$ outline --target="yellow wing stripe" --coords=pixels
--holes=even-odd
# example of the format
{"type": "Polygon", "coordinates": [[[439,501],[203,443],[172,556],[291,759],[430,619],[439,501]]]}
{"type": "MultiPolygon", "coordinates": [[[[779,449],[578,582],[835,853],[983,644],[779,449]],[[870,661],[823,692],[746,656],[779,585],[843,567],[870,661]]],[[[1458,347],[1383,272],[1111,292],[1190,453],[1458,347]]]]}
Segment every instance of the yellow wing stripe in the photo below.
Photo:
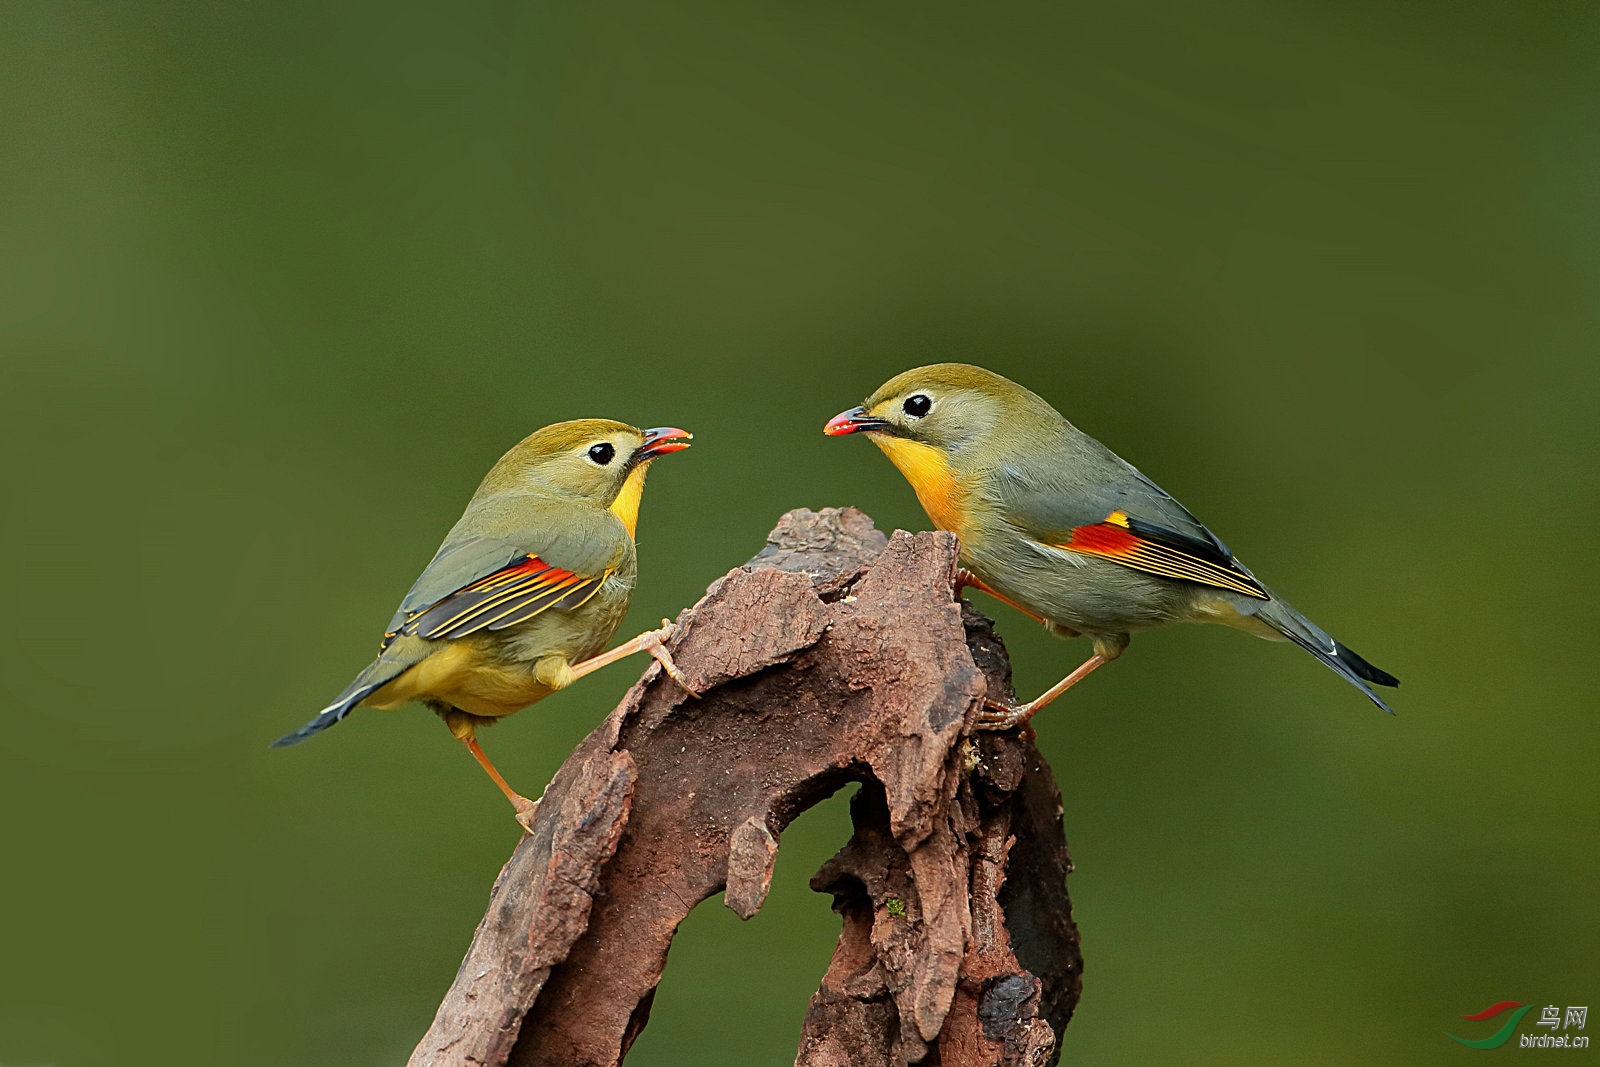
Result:
{"type": "Polygon", "coordinates": [[[1114,510],[1103,523],[1075,528],[1070,542],[1052,547],[1084,555],[1105,559],[1133,569],[1168,577],[1191,581],[1235,592],[1258,599],[1271,598],[1248,576],[1174,548],[1136,536],[1129,529],[1129,521],[1124,513],[1114,510]]]}
{"type": "Polygon", "coordinates": [[[482,616],[511,601],[567,590],[585,580],[580,576],[564,571],[555,581],[543,575],[515,583],[497,592],[489,598],[474,604],[433,629],[438,632],[453,630],[465,624],[480,621],[482,616]]]}
{"type": "Polygon", "coordinates": [[[457,639],[487,627],[502,628],[530,619],[567,598],[577,598],[576,603],[565,604],[566,609],[576,607],[589,600],[612,573],[611,568],[591,578],[546,563],[531,553],[520,562],[484,576],[422,610],[410,614],[400,632],[432,638],[457,639]]]}
{"type": "MultiPolygon", "coordinates": [[[[537,599],[546,599],[545,603],[538,605],[527,617],[536,615],[560,600],[562,594],[575,586],[581,586],[585,580],[574,576],[574,580],[559,584],[541,593],[537,599]]],[[[526,611],[531,605],[527,599],[518,598],[512,605],[493,617],[483,621],[479,624],[481,628],[494,628],[497,623],[521,611],[526,611]]],[[[593,587],[584,598],[583,603],[599,589],[600,581],[592,581],[593,587]]]]}

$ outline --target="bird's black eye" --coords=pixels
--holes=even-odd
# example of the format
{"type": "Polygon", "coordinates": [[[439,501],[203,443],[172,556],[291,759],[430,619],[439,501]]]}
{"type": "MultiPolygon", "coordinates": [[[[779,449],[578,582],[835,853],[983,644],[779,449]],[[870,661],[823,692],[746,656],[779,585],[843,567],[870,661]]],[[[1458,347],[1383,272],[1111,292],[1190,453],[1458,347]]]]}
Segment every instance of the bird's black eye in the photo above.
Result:
{"type": "Polygon", "coordinates": [[[923,394],[914,394],[906,399],[903,404],[903,409],[905,413],[913,417],[920,418],[928,414],[932,403],[931,399],[923,394]]]}
{"type": "Polygon", "coordinates": [[[612,444],[605,442],[601,442],[590,447],[587,453],[588,458],[598,465],[604,466],[610,463],[615,455],[615,450],[612,444]]]}

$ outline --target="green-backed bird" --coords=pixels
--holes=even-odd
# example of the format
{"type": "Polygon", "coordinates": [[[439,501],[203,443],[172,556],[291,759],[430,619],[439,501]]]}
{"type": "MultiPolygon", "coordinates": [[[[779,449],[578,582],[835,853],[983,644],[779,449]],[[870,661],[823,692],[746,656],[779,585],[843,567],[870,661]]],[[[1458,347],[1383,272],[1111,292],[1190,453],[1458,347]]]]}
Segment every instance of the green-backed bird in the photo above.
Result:
{"type": "Polygon", "coordinates": [[[273,742],[274,748],[296,744],[343,720],[357,705],[389,710],[415,700],[434,710],[512,802],[524,827],[538,804],[513,791],[479,747],[475,730],[540,700],[582,676],[637,651],[648,651],[680,685],[683,680],[662,643],[672,634],[669,622],[601,655],[625,615],[636,580],[635,526],[647,469],[655,457],[687,448],[691,435],[678,427],[641,430],[612,420],[584,419],[544,426],[513,447],[492,467],[432,560],[398,606],[382,640],[378,657],[304,727],[273,742]]]}
{"type": "Polygon", "coordinates": [[[1399,682],[1338,642],[1258,581],[1219,538],[1149,478],[1073,425],[1036,393],[976,365],[946,363],[911,369],[887,381],[861,405],[836,415],[823,429],[830,436],[865,432],[907,478],[934,525],[958,535],[963,571],[957,581],[988,592],[1042,622],[1059,637],[1088,636],[1095,654],[1055,686],[1028,704],[987,708],[980,724],[997,730],[1020,724],[1096,668],[1122,654],[1133,632],[1174,621],[1218,622],[1271,640],[1291,640],[1349,681],[1386,712],[1390,710],[1368,683],[1394,687],[1399,682]]]}

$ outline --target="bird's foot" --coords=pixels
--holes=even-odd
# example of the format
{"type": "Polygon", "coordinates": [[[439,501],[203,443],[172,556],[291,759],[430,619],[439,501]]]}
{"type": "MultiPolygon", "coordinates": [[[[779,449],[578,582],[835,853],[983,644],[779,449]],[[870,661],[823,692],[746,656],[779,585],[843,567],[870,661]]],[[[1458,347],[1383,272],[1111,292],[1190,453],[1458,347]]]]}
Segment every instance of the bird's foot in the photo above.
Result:
{"type": "Polygon", "coordinates": [[[641,647],[660,664],[663,669],[675,683],[693,698],[700,699],[702,694],[688,683],[687,679],[675,663],[665,644],[675,633],[676,627],[669,619],[663,619],[661,628],[641,636],[641,647]]]}
{"type": "Polygon", "coordinates": [[[1029,721],[1037,709],[1035,702],[1020,705],[1003,703],[985,698],[973,722],[973,729],[984,731],[1005,731],[1028,726],[1029,721]]]}
{"type": "Polygon", "coordinates": [[[520,795],[511,800],[516,811],[515,819],[529,833],[533,833],[533,822],[540,805],[540,801],[536,799],[531,800],[520,795]]]}
{"type": "Polygon", "coordinates": [[[980,588],[981,584],[974,574],[968,568],[960,567],[956,569],[953,585],[954,595],[959,598],[963,590],[968,587],[980,588]]]}
{"type": "Polygon", "coordinates": [[[1103,654],[1097,652],[1056,685],[1028,703],[1019,705],[1006,704],[985,698],[983,705],[974,721],[974,729],[982,730],[1003,731],[1027,724],[1033,715],[1100,666],[1109,661],[1103,654]]]}

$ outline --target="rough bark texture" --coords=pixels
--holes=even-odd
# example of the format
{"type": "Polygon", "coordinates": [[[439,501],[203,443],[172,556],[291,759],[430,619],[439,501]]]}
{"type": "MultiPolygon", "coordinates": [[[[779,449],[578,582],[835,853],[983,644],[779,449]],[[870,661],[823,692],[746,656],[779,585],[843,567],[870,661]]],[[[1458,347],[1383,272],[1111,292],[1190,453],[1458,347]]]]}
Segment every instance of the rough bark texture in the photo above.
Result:
{"type": "Polygon", "coordinates": [[[645,1023],[676,927],[697,903],[718,892],[739,916],[753,917],[766,896],[782,831],[798,814],[853,780],[863,784],[852,804],[854,836],[811,882],[833,897],[844,924],[834,957],[805,1015],[797,1063],[811,1067],[936,1063],[948,1066],[1048,1064],[1079,996],[1081,961],[1064,880],[1070,870],[1056,786],[1032,741],[1018,734],[969,734],[967,725],[986,693],[1009,697],[1009,665],[988,621],[952,597],[955,541],[941,532],[884,538],[858,510],[785,514],[759,556],[715,582],[701,601],[681,614],[670,651],[703,700],[692,699],[652,664],[618,707],[570,756],[547,788],[537,819],[496,880],[489,906],[451,989],[411,1060],[412,1065],[618,1065],[645,1023]]]}

